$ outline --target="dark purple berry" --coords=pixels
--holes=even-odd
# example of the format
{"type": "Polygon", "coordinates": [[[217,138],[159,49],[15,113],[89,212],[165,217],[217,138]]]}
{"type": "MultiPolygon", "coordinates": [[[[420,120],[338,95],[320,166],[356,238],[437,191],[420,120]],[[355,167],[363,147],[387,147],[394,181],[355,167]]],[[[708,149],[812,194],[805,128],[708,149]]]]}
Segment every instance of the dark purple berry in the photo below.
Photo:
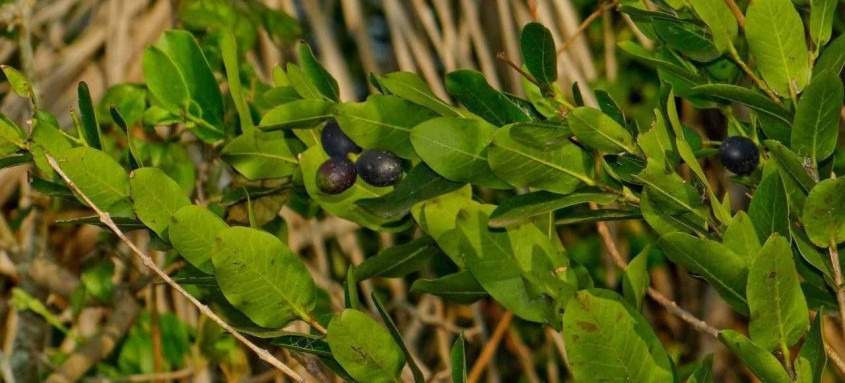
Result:
{"type": "Polygon", "coordinates": [[[361,153],[361,148],[350,139],[340,128],[336,120],[331,118],[326,124],[321,134],[321,143],[324,150],[330,157],[345,157],[349,153],[361,153]]]}
{"type": "Polygon", "coordinates": [[[747,138],[739,136],[733,136],[724,140],[721,145],[718,152],[719,158],[722,164],[730,171],[738,175],[747,175],[752,173],[757,167],[759,163],[759,151],[754,142],[747,138]]]}
{"type": "Polygon", "coordinates": [[[341,193],[349,188],[355,183],[357,176],[355,165],[345,157],[334,157],[326,161],[318,168],[316,176],[316,184],[321,192],[332,195],[341,193]]]}
{"type": "Polygon", "coordinates": [[[355,165],[359,175],[364,181],[371,185],[381,187],[393,185],[399,181],[401,177],[403,169],[401,159],[390,151],[369,149],[363,152],[358,158],[355,165]]]}

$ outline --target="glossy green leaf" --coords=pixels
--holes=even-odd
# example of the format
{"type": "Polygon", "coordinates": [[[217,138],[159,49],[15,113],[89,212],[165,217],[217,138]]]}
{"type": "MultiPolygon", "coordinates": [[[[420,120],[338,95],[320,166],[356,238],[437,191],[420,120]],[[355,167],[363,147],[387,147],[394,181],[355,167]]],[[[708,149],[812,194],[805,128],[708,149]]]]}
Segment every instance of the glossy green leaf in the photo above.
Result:
{"type": "Polygon", "coordinates": [[[824,346],[825,346],[822,332],[824,328],[824,317],[823,312],[819,311],[816,315],[805,338],[797,357],[796,361],[796,365],[800,363],[807,364],[810,376],[804,376],[799,372],[798,381],[809,383],[821,383],[827,361],[827,356],[824,346]]]}
{"type": "Polygon", "coordinates": [[[126,137],[127,143],[129,150],[128,157],[130,169],[133,170],[143,167],[143,161],[137,148],[133,141],[135,141],[131,134],[128,126],[118,110],[113,105],[109,109],[109,114],[114,122],[126,137]]]}
{"type": "Polygon", "coordinates": [[[339,87],[337,82],[325,68],[316,59],[309,45],[301,41],[298,48],[300,60],[300,64],[304,72],[320,93],[328,99],[334,101],[339,101],[339,87]]]}
{"type": "Polygon", "coordinates": [[[608,290],[591,289],[576,292],[574,298],[570,299],[563,314],[564,337],[573,377],[575,381],[587,383],[613,381],[648,382],[670,382],[675,380],[671,360],[657,337],[652,330],[645,318],[623,302],[622,298],[608,290]]]}
{"type": "Polygon", "coordinates": [[[400,375],[405,359],[401,349],[393,341],[389,333],[377,322],[366,314],[356,310],[347,309],[333,317],[329,325],[327,339],[331,349],[332,353],[338,362],[352,377],[361,382],[400,382],[400,375]]]}
{"type": "Polygon", "coordinates": [[[838,0],[810,0],[810,6],[811,10],[810,15],[809,30],[810,36],[816,48],[816,51],[830,40],[838,0]]]}
{"type": "Polygon", "coordinates": [[[99,123],[94,109],[94,105],[87,84],[83,81],[78,84],[79,109],[82,129],[80,132],[80,136],[87,145],[96,149],[102,149],[99,123]]]}
{"type": "Polygon", "coordinates": [[[757,236],[756,230],[749,215],[740,209],[727,226],[723,236],[723,244],[733,252],[747,261],[749,267],[759,252],[762,245],[757,236]]]}
{"type": "Polygon", "coordinates": [[[705,0],[690,0],[689,2],[695,12],[705,23],[713,36],[713,41],[719,52],[723,53],[727,51],[738,33],[738,27],[736,19],[726,3],[722,2],[705,0]]]}
{"type": "Polygon", "coordinates": [[[757,67],[767,84],[782,97],[788,97],[802,91],[809,81],[810,75],[809,55],[805,39],[804,27],[799,14],[790,0],[754,0],[748,7],[746,14],[746,25],[745,32],[749,47],[756,60],[757,67]]]}
{"type": "Polygon", "coordinates": [[[462,112],[435,96],[428,84],[416,74],[408,72],[394,72],[378,78],[379,83],[387,89],[392,94],[399,97],[432,110],[438,114],[448,117],[459,117],[464,116],[462,112]]]}
{"type": "Polygon", "coordinates": [[[639,310],[641,310],[644,299],[650,284],[650,277],[648,273],[648,256],[652,246],[646,246],[642,251],[629,262],[628,266],[623,275],[622,283],[623,291],[623,295],[629,304],[639,310]]]}
{"type": "Polygon", "coordinates": [[[686,381],[686,383],[713,383],[714,379],[713,374],[713,370],[712,366],[713,362],[713,353],[709,354],[700,362],[697,365],[686,381]]]}
{"type": "Polygon", "coordinates": [[[810,158],[813,164],[820,162],[828,158],[835,150],[838,136],[840,113],[845,95],[845,88],[837,73],[823,72],[813,76],[812,80],[803,93],[797,105],[791,138],[791,147],[798,155],[810,158]]]}
{"type": "Polygon", "coordinates": [[[450,351],[451,376],[453,383],[466,383],[467,379],[465,343],[463,334],[460,334],[456,340],[450,351]]]}
{"type": "Polygon", "coordinates": [[[746,284],[748,272],[748,267],[745,260],[723,245],[714,241],[698,238],[682,233],[671,233],[660,237],[659,246],[670,260],[684,267],[691,272],[702,276],[719,294],[726,302],[738,312],[744,315],[749,313],[748,303],[746,297],[746,284]]]}
{"type": "Polygon", "coordinates": [[[773,234],[761,249],[760,254],[752,264],[748,274],[747,291],[748,305],[750,309],[749,333],[751,338],[756,345],[770,351],[778,350],[785,352],[801,338],[809,325],[807,304],[800,287],[798,273],[793,262],[792,251],[788,238],[773,234]]]}
{"type": "Polygon", "coordinates": [[[644,217],[638,209],[598,209],[594,210],[588,209],[582,209],[575,211],[568,211],[561,217],[555,220],[555,225],[567,225],[593,223],[603,221],[609,221],[628,220],[641,219],[644,217]]]}
{"type": "Polygon", "coordinates": [[[649,162],[645,170],[640,174],[634,177],[644,184],[655,205],[663,209],[666,214],[690,214],[703,220],[707,219],[706,212],[702,205],[701,198],[696,190],[684,180],[676,172],[666,173],[661,166],[649,162]]]}
{"type": "Polygon", "coordinates": [[[286,74],[289,80],[290,84],[299,96],[304,99],[319,100],[325,100],[323,95],[310,78],[301,67],[291,62],[288,62],[286,68],[286,74]]]}
{"type": "Polygon", "coordinates": [[[190,96],[186,82],[176,65],[165,52],[154,46],[150,46],[144,52],[142,60],[145,79],[148,88],[162,106],[170,112],[178,115],[180,111],[186,109],[190,101],[190,96]]]}
{"type": "Polygon", "coordinates": [[[766,350],[756,345],[743,335],[733,330],[722,330],[719,334],[719,340],[726,346],[759,378],[764,382],[769,383],[788,383],[792,382],[778,359],[766,350]]]}
{"type": "Polygon", "coordinates": [[[239,65],[238,60],[238,50],[236,38],[233,33],[224,33],[220,43],[220,48],[226,74],[229,91],[233,100],[239,119],[242,133],[251,133],[254,129],[254,123],[249,109],[241,82],[239,65]]]}
{"type": "Polygon", "coordinates": [[[59,165],[68,178],[73,181],[80,190],[84,194],[99,208],[115,216],[122,217],[134,217],[130,195],[130,185],[128,173],[112,158],[104,152],[85,146],[71,149],[64,154],[63,158],[58,159],[59,165]]]}
{"type": "Polygon", "coordinates": [[[482,73],[471,70],[460,70],[449,73],[446,77],[446,87],[449,93],[469,110],[497,126],[502,126],[510,123],[531,121],[531,119],[520,107],[503,93],[498,91],[488,84],[482,73]]]}
{"type": "Polygon", "coordinates": [[[403,353],[406,361],[411,371],[415,383],[425,383],[425,380],[421,371],[403,340],[400,332],[385,308],[383,304],[374,291],[371,295],[372,300],[378,312],[390,333],[395,343],[399,346],[403,353]]]}
{"type": "Polygon", "coordinates": [[[639,45],[631,41],[623,41],[618,43],[618,47],[624,52],[641,60],[647,64],[661,70],[671,73],[687,83],[693,85],[697,85],[703,81],[699,75],[675,63],[669,61],[659,56],[655,55],[650,51],[639,45]]]}
{"type": "Polygon", "coordinates": [[[789,209],[785,192],[778,173],[772,173],[764,178],[760,183],[755,191],[748,209],[748,214],[758,234],[758,239],[762,242],[766,241],[772,233],[777,233],[785,237],[789,237],[789,209]]]}
{"type": "Polygon", "coordinates": [[[217,235],[228,227],[226,223],[210,210],[196,205],[189,205],[179,208],[171,217],[168,231],[170,242],[180,255],[197,268],[207,274],[213,274],[214,270],[211,258],[217,235]]]}
{"type": "Polygon", "coordinates": [[[504,188],[508,186],[492,172],[488,163],[488,146],[493,139],[496,128],[488,123],[477,119],[441,117],[424,121],[412,129],[410,137],[413,146],[420,158],[437,173],[452,181],[459,182],[469,182],[497,188],[504,188]]]}
{"type": "Polygon", "coordinates": [[[813,75],[826,71],[833,73],[841,73],[845,64],[845,34],[838,37],[824,49],[813,67],[813,75]]]}
{"type": "Polygon", "coordinates": [[[296,319],[310,320],[312,311],[316,303],[316,288],[313,280],[301,259],[296,256],[276,237],[264,231],[243,227],[230,227],[218,233],[211,256],[217,281],[227,300],[258,325],[269,328],[281,328],[296,319]]]}
{"type": "Polygon", "coordinates": [[[766,140],[764,143],[767,148],[780,169],[803,190],[804,194],[808,193],[813,187],[815,183],[807,172],[807,168],[805,168],[803,162],[794,152],[787,148],[780,142],[772,140],[766,140]]]}
{"type": "Polygon", "coordinates": [[[367,198],[356,201],[356,205],[377,216],[385,218],[401,218],[409,212],[412,206],[418,203],[459,189],[465,184],[447,180],[435,172],[425,163],[420,163],[408,172],[401,182],[395,186],[394,190],[378,198],[367,198]]]}
{"type": "Polygon", "coordinates": [[[429,237],[421,237],[407,243],[391,247],[383,250],[376,255],[366,259],[360,264],[353,269],[356,280],[361,281],[374,277],[398,278],[419,270],[429,263],[432,258],[439,251],[434,241],[429,237]]]}
{"type": "Polygon", "coordinates": [[[740,103],[756,111],[777,119],[787,124],[791,124],[793,118],[789,111],[778,105],[761,93],[744,87],[727,84],[708,84],[696,86],[692,90],[694,94],[701,94],[728,101],[740,103]]]}
{"type": "Polygon", "coordinates": [[[178,184],[158,168],[147,167],[135,170],[130,175],[130,187],[134,210],[140,220],[163,239],[167,240],[168,236],[166,231],[170,223],[170,218],[179,208],[192,204],[178,184]]]}
{"type": "Polygon", "coordinates": [[[639,134],[637,138],[637,143],[648,163],[662,164],[669,168],[674,168],[681,162],[675,146],[675,141],[672,133],[672,129],[667,125],[663,114],[658,108],[653,111],[654,117],[654,121],[649,129],[643,133],[639,134]]]}
{"type": "Polygon", "coordinates": [[[147,100],[146,89],[138,85],[125,83],[114,85],[107,89],[105,94],[97,106],[97,111],[98,119],[104,123],[115,123],[108,110],[113,107],[117,109],[127,125],[133,125],[139,122],[143,116],[147,105],[147,100]]]}
{"type": "Polygon", "coordinates": [[[538,191],[512,197],[504,201],[490,214],[489,226],[499,228],[522,223],[535,216],[548,213],[571,206],[593,202],[600,204],[608,204],[616,200],[618,196],[597,191],[583,191],[564,196],[544,191],[538,191]]]}
{"type": "Polygon", "coordinates": [[[634,144],[634,139],[629,132],[610,117],[599,110],[588,107],[580,107],[570,111],[568,119],[570,128],[579,141],[585,145],[610,153],[626,152],[632,154],[637,154],[638,150],[634,144]]]}
{"type": "Polygon", "coordinates": [[[471,304],[487,296],[487,293],[475,278],[470,271],[466,270],[435,279],[419,279],[415,280],[410,289],[412,293],[425,293],[435,295],[449,301],[461,304],[471,304]]]}
{"type": "Polygon", "coordinates": [[[264,132],[256,130],[250,133],[245,133],[230,141],[221,152],[221,158],[248,179],[264,179],[279,178],[291,175],[296,168],[298,162],[291,151],[286,140],[281,132],[264,132]]]}
{"type": "Polygon", "coordinates": [[[430,109],[422,108],[417,104],[395,96],[383,95],[371,95],[364,103],[344,103],[339,106],[337,120],[341,128],[355,143],[364,148],[371,148],[389,150],[401,157],[409,159],[414,159],[418,157],[410,141],[410,132],[413,127],[437,116],[430,109]]]}
{"type": "Polygon", "coordinates": [[[0,155],[10,155],[16,152],[20,149],[26,148],[25,143],[26,137],[22,129],[13,121],[6,116],[0,113],[0,155]]]}
{"type": "Polygon", "coordinates": [[[679,52],[693,60],[701,62],[709,62],[714,60],[719,57],[723,50],[716,47],[710,36],[705,28],[693,22],[679,19],[670,20],[662,18],[653,18],[651,23],[656,33],[665,44],[667,46],[679,52]]]}
{"type": "Polygon", "coordinates": [[[28,79],[18,70],[8,65],[0,65],[0,69],[4,74],[12,89],[18,96],[27,98],[34,99],[34,93],[31,85],[28,79]]]}
{"type": "Polygon", "coordinates": [[[837,244],[845,240],[845,178],[823,180],[814,186],[806,201],[802,216],[806,232],[810,240],[817,246],[824,248],[837,244]]]}
{"type": "Polygon", "coordinates": [[[596,100],[602,112],[610,117],[621,126],[626,126],[627,124],[624,113],[618,104],[607,91],[601,90],[596,90],[595,92],[596,100]]]}
{"type": "Polygon", "coordinates": [[[488,152],[488,160],[493,171],[499,178],[516,187],[529,187],[561,194],[568,194],[574,191],[582,184],[593,185],[594,164],[591,154],[567,140],[561,142],[559,146],[543,148],[536,145],[528,144],[515,133],[519,131],[524,135],[542,134],[544,128],[539,127],[525,126],[519,130],[515,130],[515,125],[509,125],[496,131],[488,152]]]}
{"type": "Polygon", "coordinates": [[[520,37],[520,45],[522,54],[526,67],[535,80],[544,86],[548,87],[557,80],[557,54],[553,38],[551,33],[546,27],[536,21],[525,25],[522,30],[520,37]]]}
{"type": "Polygon", "coordinates": [[[336,104],[330,101],[307,99],[293,101],[277,106],[266,113],[262,118],[259,124],[259,128],[264,131],[272,131],[284,129],[309,128],[314,128],[318,126],[328,119],[333,117],[334,108],[336,104]]]}

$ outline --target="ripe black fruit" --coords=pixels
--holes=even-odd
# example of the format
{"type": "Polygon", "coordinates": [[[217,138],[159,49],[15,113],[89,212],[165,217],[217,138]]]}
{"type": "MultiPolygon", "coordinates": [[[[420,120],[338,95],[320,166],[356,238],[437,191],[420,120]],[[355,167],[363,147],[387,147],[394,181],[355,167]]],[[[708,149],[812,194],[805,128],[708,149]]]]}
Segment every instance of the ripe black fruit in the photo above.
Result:
{"type": "Polygon", "coordinates": [[[321,143],[324,150],[331,157],[344,157],[349,153],[360,153],[361,148],[350,139],[340,128],[336,120],[331,118],[326,124],[321,134],[321,143]]]}
{"type": "Polygon", "coordinates": [[[754,142],[747,138],[739,136],[733,136],[724,140],[721,145],[718,152],[721,163],[730,171],[738,175],[747,175],[753,172],[757,167],[759,163],[759,152],[757,147],[754,142]]]}
{"type": "Polygon", "coordinates": [[[349,188],[355,183],[357,176],[355,165],[345,157],[334,157],[323,163],[318,169],[316,175],[316,184],[321,192],[332,195],[341,193],[349,188]]]}
{"type": "Polygon", "coordinates": [[[400,180],[403,169],[402,162],[396,155],[389,151],[379,150],[365,150],[358,158],[355,165],[359,175],[364,181],[371,185],[381,187],[393,185],[400,180]]]}

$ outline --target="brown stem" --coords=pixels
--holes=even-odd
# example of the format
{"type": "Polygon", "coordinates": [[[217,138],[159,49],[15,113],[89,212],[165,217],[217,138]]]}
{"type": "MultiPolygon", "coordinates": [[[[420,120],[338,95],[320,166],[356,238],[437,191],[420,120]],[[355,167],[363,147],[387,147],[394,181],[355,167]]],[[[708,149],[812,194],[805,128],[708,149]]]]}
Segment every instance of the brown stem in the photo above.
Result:
{"type": "Polygon", "coordinates": [[[725,0],[725,2],[728,6],[734,15],[737,20],[739,27],[744,30],[745,28],[745,21],[744,16],[741,10],[734,0],[725,0]]]}
{"type": "Polygon", "coordinates": [[[835,350],[830,346],[822,341],[825,350],[828,356],[833,363],[837,368],[839,370],[840,374],[845,375],[845,363],[835,350]]]}
{"type": "Polygon", "coordinates": [[[160,277],[166,283],[191,302],[201,312],[229,333],[237,340],[256,353],[258,357],[277,369],[297,382],[306,381],[300,375],[266,350],[257,346],[219,317],[207,306],[200,302],[177,283],[166,273],[156,265],[154,261],[134,244],[113,221],[109,214],[103,211],[67,177],[54,158],[48,155],[47,160],[50,166],[83,201],[96,212],[101,222],[109,228],[141,260],[143,264],[160,277]]]}
{"type": "Polygon", "coordinates": [[[513,318],[513,313],[507,310],[503,316],[502,316],[489,341],[483,348],[481,353],[472,368],[468,376],[467,383],[474,383],[478,381],[482,372],[494,355],[500,342],[505,334],[513,318]]]}
{"type": "Polygon", "coordinates": [[[835,290],[839,308],[840,318],[840,323],[842,327],[842,333],[845,334],[845,290],[843,290],[843,278],[839,259],[838,250],[833,240],[829,247],[830,260],[832,265],[835,286],[835,290]]]}
{"type": "MultiPolygon", "coordinates": [[[[697,330],[708,334],[714,337],[718,336],[719,330],[700,319],[688,311],[682,308],[655,289],[649,287],[648,294],[653,300],[662,306],[668,311],[691,325],[697,330]]],[[[627,263],[622,257],[613,239],[606,223],[601,221],[597,223],[597,229],[604,243],[606,249],[610,255],[617,267],[623,270],[627,269],[627,263]]],[[[596,209],[595,203],[590,203],[591,208],[596,209]]]]}
{"type": "Polygon", "coordinates": [[[602,5],[586,18],[579,26],[574,33],[574,34],[569,37],[556,52],[558,56],[564,52],[588,27],[606,11],[618,5],[618,0],[611,1],[613,2],[602,5]]]}
{"type": "Polygon", "coordinates": [[[782,101],[766,83],[762,81],[744,61],[740,56],[733,44],[729,44],[729,54],[730,56],[750,79],[771,99],[780,106],[784,106],[782,101]]]}

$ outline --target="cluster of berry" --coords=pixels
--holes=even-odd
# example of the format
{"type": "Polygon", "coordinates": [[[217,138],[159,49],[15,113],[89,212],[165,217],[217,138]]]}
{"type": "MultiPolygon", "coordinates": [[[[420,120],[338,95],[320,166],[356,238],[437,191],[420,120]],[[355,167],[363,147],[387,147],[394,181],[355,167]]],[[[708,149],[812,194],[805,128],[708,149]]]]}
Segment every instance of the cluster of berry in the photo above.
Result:
{"type": "Polygon", "coordinates": [[[361,152],[362,148],[353,142],[340,128],[336,120],[332,119],[327,122],[321,134],[321,145],[330,158],[319,167],[316,177],[316,183],[321,192],[332,195],[341,193],[351,187],[359,176],[364,181],[372,186],[384,187],[396,184],[400,180],[403,170],[402,160],[392,152],[384,150],[370,149],[361,152]],[[349,153],[356,154],[360,153],[354,163],[349,158],[349,153]]]}

